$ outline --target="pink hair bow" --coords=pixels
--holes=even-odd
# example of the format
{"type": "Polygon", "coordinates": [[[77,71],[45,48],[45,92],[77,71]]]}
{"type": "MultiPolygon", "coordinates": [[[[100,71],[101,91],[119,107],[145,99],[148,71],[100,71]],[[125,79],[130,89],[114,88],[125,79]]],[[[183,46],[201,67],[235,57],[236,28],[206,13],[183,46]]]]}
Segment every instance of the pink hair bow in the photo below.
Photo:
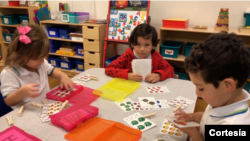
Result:
{"type": "Polygon", "coordinates": [[[19,38],[19,41],[23,43],[27,44],[31,43],[31,41],[29,37],[25,35],[32,29],[28,26],[24,26],[26,27],[17,27],[19,33],[21,34],[19,38]]]}

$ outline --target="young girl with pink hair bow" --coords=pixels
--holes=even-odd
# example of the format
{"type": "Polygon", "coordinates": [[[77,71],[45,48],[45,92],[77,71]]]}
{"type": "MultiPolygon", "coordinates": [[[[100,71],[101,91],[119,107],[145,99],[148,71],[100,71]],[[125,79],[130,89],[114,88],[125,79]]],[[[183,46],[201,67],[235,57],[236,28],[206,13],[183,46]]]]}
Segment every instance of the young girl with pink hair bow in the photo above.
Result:
{"type": "Polygon", "coordinates": [[[5,67],[2,71],[0,77],[1,85],[0,89],[5,102],[9,106],[15,109],[15,106],[23,104],[23,102],[26,102],[33,98],[40,96],[43,96],[50,91],[50,87],[48,83],[48,76],[61,80],[61,87],[64,87],[68,90],[74,88],[74,84],[70,78],[64,73],[58,69],[54,68],[51,64],[49,64],[45,58],[48,56],[50,49],[50,44],[49,40],[47,36],[39,26],[31,25],[23,27],[18,27],[14,33],[12,40],[7,50],[7,55],[5,59],[4,58],[5,67]]]}

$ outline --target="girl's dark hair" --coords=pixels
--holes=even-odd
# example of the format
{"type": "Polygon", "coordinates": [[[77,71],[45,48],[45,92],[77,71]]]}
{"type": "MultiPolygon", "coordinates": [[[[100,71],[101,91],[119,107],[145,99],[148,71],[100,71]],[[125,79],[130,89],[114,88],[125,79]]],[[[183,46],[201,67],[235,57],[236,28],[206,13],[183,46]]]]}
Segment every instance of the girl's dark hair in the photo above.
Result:
{"type": "MultiPolygon", "coordinates": [[[[143,37],[145,39],[150,39],[151,37],[152,44],[155,48],[157,46],[158,42],[158,41],[157,33],[154,27],[150,26],[151,25],[144,23],[146,24],[140,24],[133,29],[135,30],[133,30],[129,39],[129,47],[133,48],[132,47],[132,45],[137,45],[137,41],[138,37],[143,37]]],[[[153,52],[156,50],[154,49],[151,51],[153,52]]]]}
{"type": "Polygon", "coordinates": [[[248,49],[244,44],[243,40],[234,33],[228,34],[226,31],[214,34],[213,34],[208,37],[205,42],[194,46],[191,51],[189,56],[185,58],[185,68],[188,72],[193,73],[200,73],[205,83],[212,83],[218,89],[219,82],[231,77],[238,82],[237,84],[237,88],[243,87],[250,73],[250,53],[248,49]]]}
{"type": "Polygon", "coordinates": [[[7,55],[4,62],[6,67],[7,65],[9,68],[14,67],[21,67],[23,66],[31,59],[35,60],[40,58],[42,57],[46,57],[48,54],[50,50],[50,43],[48,38],[44,31],[39,26],[35,25],[27,25],[32,29],[25,35],[28,36],[30,38],[31,42],[32,43],[26,44],[19,41],[20,34],[17,29],[16,29],[12,38],[12,41],[9,46],[7,50],[7,55]]]}

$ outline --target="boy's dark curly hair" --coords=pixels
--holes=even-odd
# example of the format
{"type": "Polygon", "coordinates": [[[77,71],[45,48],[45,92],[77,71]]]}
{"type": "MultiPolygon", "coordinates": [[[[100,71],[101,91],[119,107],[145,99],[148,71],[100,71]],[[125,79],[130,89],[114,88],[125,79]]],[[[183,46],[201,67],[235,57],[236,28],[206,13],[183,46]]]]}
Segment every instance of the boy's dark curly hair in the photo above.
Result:
{"type": "MultiPolygon", "coordinates": [[[[129,39],[129,47],[132,48],[132,45],[137,45],[137,38],[139,37],[143,37],[145,39],[150,39],[151,37],[152,44],[155,48],[156,46],[157,48],[158,40],[156,29],[148,24],[144,23],[145,24],[140,24],[133,29],[135,30],[133,30],[129,39]]],[[[156,50],[154,49],[151,51],[153,52],[156,50]]]]}
{"type": "Polygon", "coordinates": [[[204,43],[198,44],[193,47],[190,53],[190,56],[186,57],[185,62],[185,67],[186,71],[192,73],[196,73],[200,72],[203,79],[205,83],[212,83],[217,89],[220,83],[218,82],[231,77],[238,82],[236,86],[238,88],[243,87],[250,73],[250,52],[244,44],[243,40],[233,33],[229,34],[226,31],[210,35],[204,43]]]}

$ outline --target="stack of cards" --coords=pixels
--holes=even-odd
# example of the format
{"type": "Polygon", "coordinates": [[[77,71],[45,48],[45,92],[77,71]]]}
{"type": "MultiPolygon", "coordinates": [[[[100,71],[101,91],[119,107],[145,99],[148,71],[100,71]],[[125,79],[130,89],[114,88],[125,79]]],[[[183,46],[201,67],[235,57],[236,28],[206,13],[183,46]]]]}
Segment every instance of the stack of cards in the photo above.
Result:
{"type": "Polygon", "coordinates": [[[183,121],[178,120],[180,121],[178,121],[174,115],[175,114],[171,114],[164,117],[170,122],[173,123],[177,126],[181,128],[193,127],[197,127],[201,125],[197,123],[192,121],[187,122],[183,121]]]}
{"type": "Polygon", "coordinates": [[[95,76],[88,74],[86,74],[82,76],[77,79],[83,81],[87,82],[91,80],[91,77],[95,77],[95,76]]]}
{"type": "Polygon", "coordinates": [[[157,125],[153,123],[153,122],[146,118],[141,118],[142,115],[140,113],[136,113],[128,117],[124,118],[124,122],[125,120],[130,126],[134,128],[142,131],[143,132],[152,128],[156,126],[157,125]]]}
{"type": "Polygon", "coordinates": [[[152,68],[152,60],[150,59],[133,59],[131,63],[132,65],[132,67],[133,73],[142,75],[143,77],[143,81],[147,75],[150,74],[151,74],[152,68]]]}
{"type": "Polygon", "coordinates": [[[188,99],[180,96],[168,102],[168,104],[175,107],[181,104],[183,105],[179,108],[183,110],[184,109],[192,103],[193,103],[193,101],[189,99],[188,99]]]}
{"type": "Polygon", "coordinates": [[[149,94],[155,94],[162,93],[166,93],[170,92],[167,88],[166,86],[156,86],[152,87],[146,87],[147,90],[149,94]]]}
{"type": "Polygon", "coordinates": [[[166,134],[172,136],[181,137],[183,133],[181,130],[175,127],[174,128],[174,124],[170,122],[166,119],[165,120],[161,128],[160,133],[166,134]]]}
{"type": "Polygon", "coordinates": [[[78,81],[74,81],[72,82],[76,85],[82,85],[83,86],[86,82],[85,81],[77,80],[78,81]]]}

